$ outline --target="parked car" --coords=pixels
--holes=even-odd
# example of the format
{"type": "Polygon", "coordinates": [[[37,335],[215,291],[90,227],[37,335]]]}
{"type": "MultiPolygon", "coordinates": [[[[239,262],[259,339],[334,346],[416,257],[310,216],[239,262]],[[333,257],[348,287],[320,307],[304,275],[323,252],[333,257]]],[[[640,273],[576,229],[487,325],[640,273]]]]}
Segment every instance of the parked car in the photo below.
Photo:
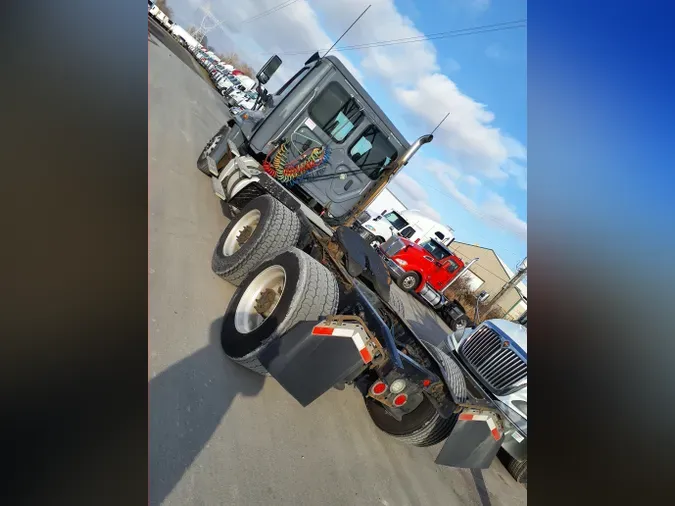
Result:
{"type": "Polygon", "coordinates": [[[258,97],[258,93],[248,91],[246,92],[242,92],[239,89],[231,94],[234,96],[234,105],[238,105],[244,109],[251,110],[254,106],[258,97]]]}
{"type": "Polygon", "coordinates": [[[240,85],[239,80],[234,76],[230,74],[226,76],[222,79],[216,83],[216,87],[221,94],[221,95],[226,96],[231,88],[240,85]]]}

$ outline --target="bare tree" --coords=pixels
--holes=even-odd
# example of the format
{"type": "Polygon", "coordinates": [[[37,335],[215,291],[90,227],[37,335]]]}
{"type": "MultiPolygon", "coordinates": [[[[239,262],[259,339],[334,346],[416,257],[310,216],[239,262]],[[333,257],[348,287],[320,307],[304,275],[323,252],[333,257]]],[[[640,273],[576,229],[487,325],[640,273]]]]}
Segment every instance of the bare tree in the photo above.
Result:
{"type": "Polygon", "coordinates": [[[249,65],[241,60],[238,54],[233,52],[223,53],[217,55],[224,63],[231,65],[242,72],[243,74],[253,78],[255,77],[255,72],[253,68],[249,65]]]}

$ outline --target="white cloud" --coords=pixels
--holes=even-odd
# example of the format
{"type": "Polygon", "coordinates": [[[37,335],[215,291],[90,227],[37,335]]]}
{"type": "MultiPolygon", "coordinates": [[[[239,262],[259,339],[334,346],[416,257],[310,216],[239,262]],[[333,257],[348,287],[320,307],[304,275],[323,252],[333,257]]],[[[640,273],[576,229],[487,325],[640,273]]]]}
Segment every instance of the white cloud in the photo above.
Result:
{"type": "Polygon", "coordinates": [[[503,197],[490,190],[485,190],[485,197],[480,204],[459,189],[458,180],[467,181],[467,176],[453,177],[454,168],[437,160],[432,163],[425,160],[425,167],[435,174],[442,185],[443,191],[453,198],[458,204],[492,228],[508,232],[522,240],[527,240],[527,223],[519,217],[514,209],[508,205],[503,197]]]}
{"type": "Polygon", "coordinates": [[[494,118],[494,114],[488,111],[484,105],[477,102],[461,92],[453,81],[443,74],[429,74],[419,78],[414,87],[396,89],[395,93],[400,103],[423,118],[429,128],[433,128],[447,111],[450,115],[436,132],[436,137],[464,169],[495,180],[505,179],[509,176],[501,167],[517,146],[516,141],[510,138],[505,142],[504,137],[498,129],[490,125],[494,118]]]}
{"type": "MultiPolygon", "coordinates": [[[[287,55],[282,53],[297,51],[313,51],[330,47],[334,40],[324,31],[319,20],[318,12],[314,10],[307,0],[301,0],[258,19],[242,22],[280,5],[279,0],[240,0],[236,2],[227,2],[223,0],[211,2],[211,11],[223,22],[222,26],[211,31],[208,35],[209,43],[220,51],[235,51],[249,64],[257,70],[274,53],[280,54],[283,62],[279,70],[270,82],[269,88],[274,90],[282,84],[300,68],[311,54],[287,55]]],[[[335,54],[358,79],[362,78],[359,70],[346,55],[335,54]]],[[[196,10],[203,2],[196,0],[189,0],[196,10]]],[[[203,16],[202,11],[196,11],[197,27],[203,16]]]]}
{"type": "Polygon", "coordinates": [[[503,197],[493,192],[489,192],[486,201],[481,204],[481,211],[484,217],[492,219],[501,227],[524,241],[527,239],[527,223],[523,220],[519,218],[513,208],[508,205],[503,197]]]}
{"type": "Polygon", "coordinates": [[[404,173],[400,173],[394,177],[390,184],[391,188],[408,208],[418,210],[438,222],[442,221],[440,214],[428,204],[428,194],[413,178],[404,173]]]}
{"type": "Polygon", "coordinates": [[[505,169],[508,173],[514,177],[518,186],[523,190],[527,190],[527,167],[519,164],[511,160],[507,160],[505,165],[505,169]]]}
{"type": "Polygon", "coordinates": [[[482,184],[480,180],[474,176],[470,175],[466,175],[465,177],[464,175],[464,181],[466,181],[469,185],[474,186],[481,186],[482,184]]]}

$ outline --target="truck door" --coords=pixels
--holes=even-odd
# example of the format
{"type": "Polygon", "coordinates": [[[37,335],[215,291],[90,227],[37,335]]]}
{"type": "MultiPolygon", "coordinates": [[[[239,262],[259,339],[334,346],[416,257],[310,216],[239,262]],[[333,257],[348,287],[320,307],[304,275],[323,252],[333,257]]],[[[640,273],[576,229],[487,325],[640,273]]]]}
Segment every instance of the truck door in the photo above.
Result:
{"type": "Polygon", "coordinates": [[[436,262],[430,283],[433,288],[437,290],[441,290],[446,285],[460,272],[460,268],[457,262],[451,258],[447,258],[440,262],[436,262]]]}
{"type": "Polygon", "coordinates": [[[365,191],[377,181],[381,169],[398,156],[402,147],[399,141],[385,130],[380,129],[378,120],[365,102],[337,72],[333,72],[322,82],[317,84],[314,96],[303,111],[295,116],[287,135],[290,153],[293,159],[312,147],[331,146],[330,158],[321,171],[301,183],[299,187],[317,201],[330,207],[330,215],[338,217],[348,213],[365,191]]]}

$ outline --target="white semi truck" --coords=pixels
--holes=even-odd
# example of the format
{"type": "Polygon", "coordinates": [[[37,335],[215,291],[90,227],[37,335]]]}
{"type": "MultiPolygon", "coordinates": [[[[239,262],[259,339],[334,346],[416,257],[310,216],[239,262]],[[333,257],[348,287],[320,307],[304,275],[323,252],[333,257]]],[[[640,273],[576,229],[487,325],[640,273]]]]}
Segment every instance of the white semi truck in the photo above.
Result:
{"type": "Polygon", "coordinates": [[[420,242],[430,239],[437,240],[447,247],[454,241],[454,234],[451,228],[436,221],[416,210],[408,210],[398,211],[386,211],[362,224],[363,229],[362,234],[371,244],[378,245],[383,243],[394,235],[400,236],[415,242],[420,242]]]}

